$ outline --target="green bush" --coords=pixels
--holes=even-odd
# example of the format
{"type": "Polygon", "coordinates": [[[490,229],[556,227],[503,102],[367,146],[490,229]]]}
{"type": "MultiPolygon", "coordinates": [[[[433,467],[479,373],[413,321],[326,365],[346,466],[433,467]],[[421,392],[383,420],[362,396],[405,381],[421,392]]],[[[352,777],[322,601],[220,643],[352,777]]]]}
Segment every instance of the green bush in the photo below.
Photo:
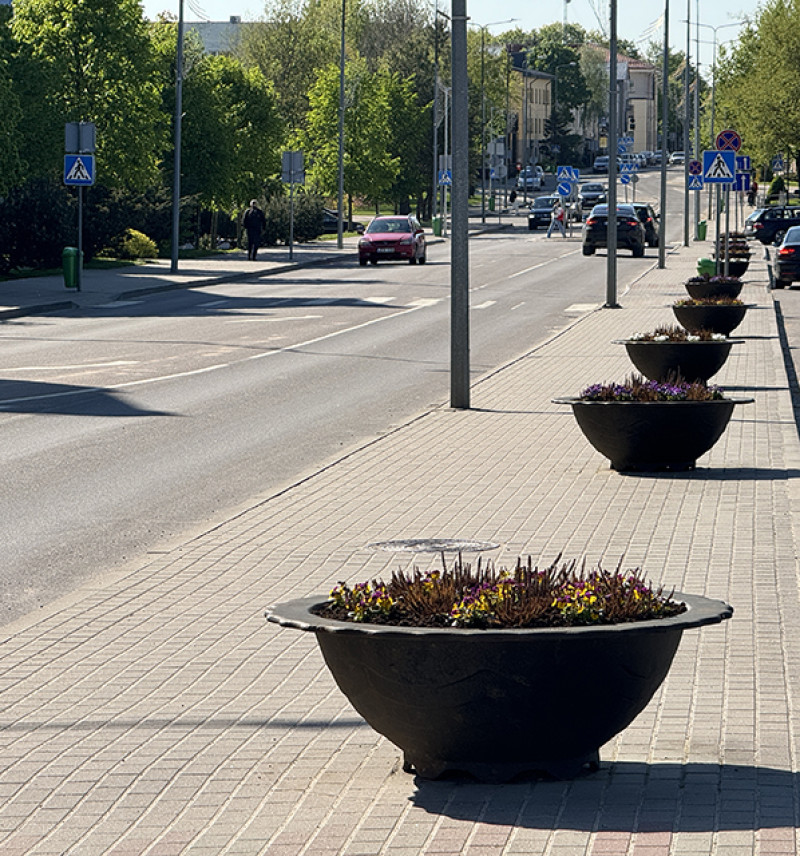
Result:
{"type": "Polygon", "coordinates": [[[156,258],[158,254],[158,249],[156,244],[153,240],[143,233],[137,230],[130,228],[126,230],[125,235],[121,243],[120,257],[127,259],[145,259],[156,258]]]}
{"type": "Polygon", "coordinates": [[[61,266],[61,257],[64,246],[77,246],[77,220],[74,201],[62,184],[44,179],[33,179],[20,186],[11,190],[0,205],[0,271],[7,272],[17,268],[52,268],[61,266]]]}
{"type": "MultiPolygon", "coordinates": [[[[300,242],[314,239],[322,233],[324,200],[316,194],[296,192],[294,196],[294,240],[300,242]]],[[[269,198],[265,206],[266,226],[262,242],[269,247],[279,242],[288,243],[290,233],[291,199],[287,196],[269,198]]]]}
{"type": "Polygon", "coordinates": [[[769,187],[767,196],[771,197],[773,196],[777,197],[779,193],[786,191],[786,185],[782,175],[777,175],[772,180],[769,187]]]}

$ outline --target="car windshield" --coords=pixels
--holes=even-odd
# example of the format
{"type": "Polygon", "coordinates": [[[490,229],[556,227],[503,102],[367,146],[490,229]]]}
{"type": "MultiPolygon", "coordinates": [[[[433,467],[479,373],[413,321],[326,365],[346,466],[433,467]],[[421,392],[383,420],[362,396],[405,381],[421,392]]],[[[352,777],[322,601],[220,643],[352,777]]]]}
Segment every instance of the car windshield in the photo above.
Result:
{"type": "Polygon", "coordinates": [[[786,244],[796,244],[800,243],[800,227],[792,227],[787,230],[783,243],[786,244]]]}
{"type": "MultiPolygon", "coordinates": [[[[619,205],[616,210],[618,218],[620,216],[630,217],[635,216],[634,209],[629,205],[619,205]]],[[[596,205],[591,213],[591,217],[608,217],[608,205],[596,205]]]]}
{"type": "Polygon", "coordinates": [[[376,219],[372,221],[366,231],[371,234],[378,233],[409,233],[411,229],[408,219],[402,218],[386,218],[382,219],[376,219]]]}
{"type": "Polygon", "coordinates": [[[554,205],[557,200],[557,197],[540,197],[534,200],[533,207],[537,209],[551,209],[554,205]]]}
{"type": "Polygon", "coordinates": [[[582,187],[582,192],[601,192],[604,190],[603,185],[597,184],[587,184],[582,187]]]}

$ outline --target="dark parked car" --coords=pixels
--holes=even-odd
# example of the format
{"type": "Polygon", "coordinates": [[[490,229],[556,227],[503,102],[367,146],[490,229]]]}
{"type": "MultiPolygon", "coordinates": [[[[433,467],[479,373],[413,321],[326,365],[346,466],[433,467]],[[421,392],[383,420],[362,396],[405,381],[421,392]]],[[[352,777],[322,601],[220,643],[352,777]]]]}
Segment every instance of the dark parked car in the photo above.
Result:
{"type": "MultiPolygon", "coordinates": [[[[338,233],[338,212],[324,207],[323,212],[323,233],[328,234],[333,234],[338,233]]],[[[365,230],[364,224],[354,221],[349,221],[345,218],[343,224],[344,231],[355,232],[359,234],[363,234],[365,230]]]]}
{"type": "MultiPolygon", "coordinates": [[[[616,210],[617,234],[617,247],[631,249],[633,257],[643,257],[645,248],[645,227],[630,204],[619,204],[616,210]]],[[[582,249],[583,255],[593,255],[597,248],[607,248],[607,228],[609,212],[608,205],[602,204],[594,207],[584,224],[582,249]]]]}
{"type": "Polygon", "coordinates": [[[408,215],[406,216],[380,216],[373,218],[358,243],[360,265],[365,266],[368,261],[375,265],[380,260],[405,260],[411,264],[426,263],[426,247],[424,231],[416,217],[408,215]]]}
{"type": "Polygon", "coordinates": [[[541,226],[545,227],[549,226],[551,219],[551,213],[554,206],[559,200],[558,195],[546,195],[535,198],[529,210],[528,217],[528,229],[532,231],[541,226]]]}
{"type": "Polygon", "coordinates": [[[646,242],[649,247],[659,247],[659,232],[658,217],[649,203],[639,202],[632,202],[631,205],[644,225],[646,242]]]}
{"type": "Polygon", "coordinates": [[[795,226],[788,229],[775,255],[774,270],[774,288],[783,288],[795,281],[800,281],[800,226],[795,226]]]}
{"type": "Polygon", "coordinates": [[[763,244],[779,243],[790,228],[800,225],[800,206],[773,206],[761,210],[751,221],[748,217],[748,234],[752,229],[752,234],[763,244]]]}
{"type": "Polygon", "coordinates": [[[580,205],[583,210],[590,210],[594,205],[606,202],[607,187],[599,182],[587,182],[579,187],[578,198],[580,205]]]}

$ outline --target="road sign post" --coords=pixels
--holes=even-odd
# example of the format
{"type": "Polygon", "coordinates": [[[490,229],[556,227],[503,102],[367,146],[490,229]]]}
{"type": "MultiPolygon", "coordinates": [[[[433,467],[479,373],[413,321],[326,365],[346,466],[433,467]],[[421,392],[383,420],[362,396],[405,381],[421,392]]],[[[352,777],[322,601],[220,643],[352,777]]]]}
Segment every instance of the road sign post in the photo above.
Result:
{"type": "MultiPolygon", "coordinates": [[[[304,153],[300,151],[284,151],[282,155],[282,182],[290,184],[290,223],[289,246],[289,259],[293,261],[294,225],[294,183],[304,184],[304,153]]],[[[341,222],[339,222],[337,229],[342,230],[341,222]]]]}
{"type": "Polygon", "coordinates": [[[81,287],[83,264],[83,188],[95,184],[95,161],[94,154],[96,146],[96,127],[94,123],[84,122],[72,122],[65,125],[64,185],[77,187],[78,199],[78,222],[77,226],[78,240],[78,252],[75,288],[80,291],[81,287]]]}

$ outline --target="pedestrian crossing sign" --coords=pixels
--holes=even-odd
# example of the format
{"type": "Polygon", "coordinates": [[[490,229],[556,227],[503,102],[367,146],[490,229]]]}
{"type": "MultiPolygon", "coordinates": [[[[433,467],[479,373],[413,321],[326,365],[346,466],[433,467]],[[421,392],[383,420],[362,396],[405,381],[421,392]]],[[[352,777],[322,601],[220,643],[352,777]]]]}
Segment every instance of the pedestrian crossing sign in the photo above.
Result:
{"type": "Polygon", "coordinates": [[[689,175],[688,180],[688,190],[702,190],[704,185],[702,176],[698,175],[689,175]]]}
{"type": "Polygon", "coordinates": [[[735,150],[705,150],[703,154],[703,179],[705,183],[711,183],[732,184],[735,180],[736,166],[735,162],[736,154],[735,150]]]}
{"type": "Polygon", "coordinates": [[[95,164],[94,155],[88,154],[66,154],[64,160],[64,184],[70,186],[90,186],[94,184],[95,176],[95,164]]]}

